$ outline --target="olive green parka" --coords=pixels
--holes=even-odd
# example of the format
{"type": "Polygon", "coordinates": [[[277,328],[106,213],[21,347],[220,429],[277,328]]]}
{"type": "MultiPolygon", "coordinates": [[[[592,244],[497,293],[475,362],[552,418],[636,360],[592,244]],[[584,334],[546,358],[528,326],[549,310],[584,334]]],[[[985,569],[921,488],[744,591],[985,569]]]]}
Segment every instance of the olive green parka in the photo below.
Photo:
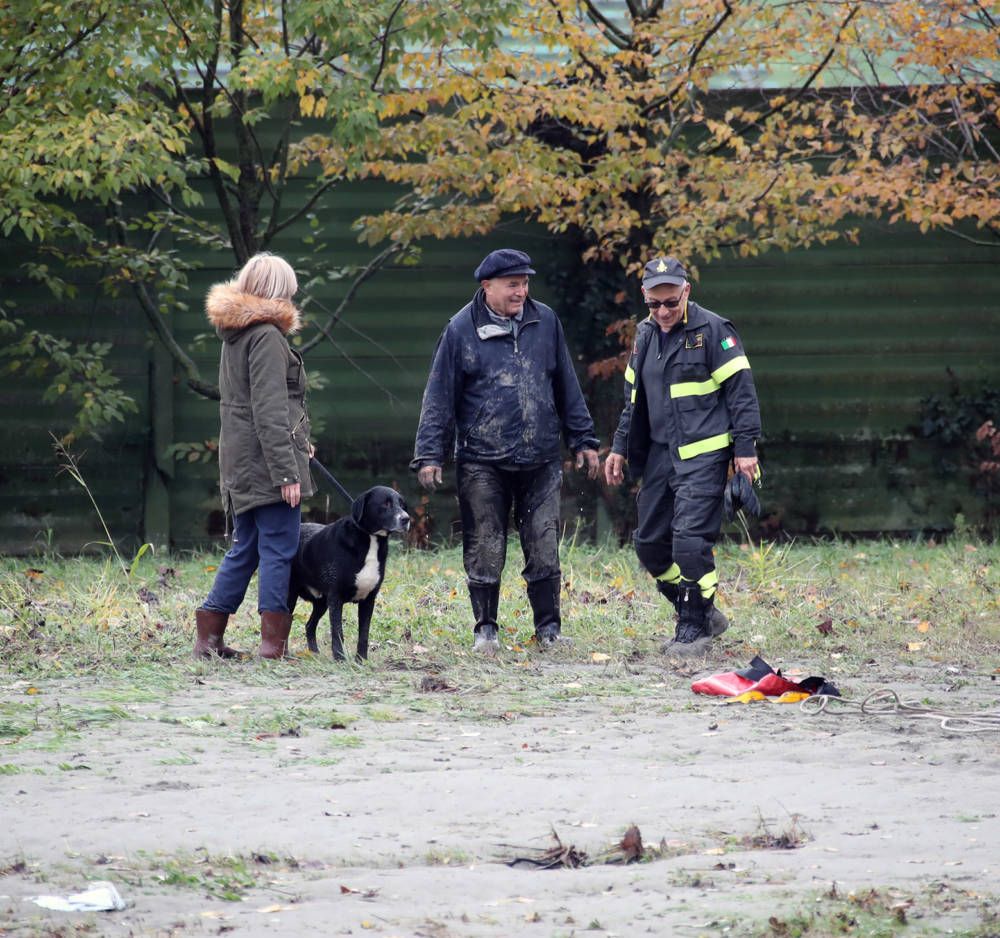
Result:
{"type": "Polygon", "coordinates": [[[289,344],[286,337],[300,329],[300,313],[290,300],[261,298],[237,291],[231,282],[212,286],[206,301],[207,316],[223,343],[219,372],[221,430],[219,440],[220,488],[226,515],[236,515],[256,507],[281,501],[281,486],[299,482],[303,498],[315,492],[309,469],[310,425],[305,406],[306,377],[301,356],[289,344]]]}

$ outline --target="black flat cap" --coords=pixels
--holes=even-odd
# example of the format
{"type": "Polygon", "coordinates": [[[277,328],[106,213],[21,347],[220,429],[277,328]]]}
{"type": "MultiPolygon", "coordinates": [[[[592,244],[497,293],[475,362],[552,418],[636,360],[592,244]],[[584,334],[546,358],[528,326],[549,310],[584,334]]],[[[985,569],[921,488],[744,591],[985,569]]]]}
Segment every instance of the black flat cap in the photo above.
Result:
{"type": "Polygon", "coordinates": [[[499,249],[489,253],[475,270],[474,277],[477,282],[498,277],[528,275],[535,274],[535,270],[531,266],[531,260],[528,254],[514,249],[499,249]]]}
{"type": "Polygon", "coordinates": [[[687,271],[680,261],[673,257],[659,257],[651,260],[645,265],[642,282],[642,286],[648,289],[662,284],[683,285],[687,280],[687,271]]]}

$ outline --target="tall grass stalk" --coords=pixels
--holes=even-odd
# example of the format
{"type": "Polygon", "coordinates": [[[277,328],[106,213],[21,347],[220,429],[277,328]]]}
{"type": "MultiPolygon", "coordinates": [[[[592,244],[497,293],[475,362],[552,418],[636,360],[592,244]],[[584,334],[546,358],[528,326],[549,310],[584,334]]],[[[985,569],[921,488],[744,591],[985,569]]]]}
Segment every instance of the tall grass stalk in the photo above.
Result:
{"type": "Polygon", "coordinates": [[[53,440],[53,446],[60,461],[60,471],[65,472],[78,483],[87,495],[106,535],[106,541],[98,542],[102,546],[110,547],[125,578],[131,578],[134,574],[138,564],[144,554],[154,549],[150,543],[143,543],[129,565],[126,564],[116,545],[95,498],[76,461],[63,441],[50,431],[50,435],[53,440]]]}

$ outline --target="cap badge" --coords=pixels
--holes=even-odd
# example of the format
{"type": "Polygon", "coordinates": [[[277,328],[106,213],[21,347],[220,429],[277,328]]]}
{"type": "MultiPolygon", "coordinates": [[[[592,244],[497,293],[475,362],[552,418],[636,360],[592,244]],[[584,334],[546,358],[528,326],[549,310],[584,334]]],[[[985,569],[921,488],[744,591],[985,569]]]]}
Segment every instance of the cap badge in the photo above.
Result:
{"type": "Polygon", "coordinates": [[[661,273],[667,272],[668,268],[663,259],[661,258],[656,269],[656,272],[661,273]]]}

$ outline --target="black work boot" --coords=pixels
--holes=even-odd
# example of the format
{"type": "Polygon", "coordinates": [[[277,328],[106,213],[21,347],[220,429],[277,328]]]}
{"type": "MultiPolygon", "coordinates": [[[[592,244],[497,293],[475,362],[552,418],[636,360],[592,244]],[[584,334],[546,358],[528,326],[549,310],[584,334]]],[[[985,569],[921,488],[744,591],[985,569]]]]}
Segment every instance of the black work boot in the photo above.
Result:
{"type": "Polygon", "coordinates": [[[532,609],[536,642],[539,648],[547,648],[558,642],[569,642],[561,634],[560,592],[561,588],[561,577],[557,575],[544,580],[536,581],[528,584],[527,589],[528,598],[532,609]]]}
{"type": "Polygon", "coordinates": [[[664,654],[683,657],[696,655],[706,651],[712,636],[709,621],[710,612],[713,607],[713,601],[703,597],[699,586],[695,583],[682,582],[678,587],[678,619],[675,637],[661,648],[664,654]]]}
{"type": "Polygon", "coordinates": [[[492,657],[500,651],[499,630],[497,620],[500,588],[499,584],[493,585],[477,585],[469,584],[468,588],[475,622],[473,652],[492,657]]]}
{"type": "Polygon", "coordinates": [[[679,584],[657,579],[655,581],[658,592],[668,600],[674,608],[679,614],[679,584]]]}
{"type": "MultiPolygon", "coordinates": [[[[726,631],[730,625],[728,619],[720,610],[714,607],[714,598],[709,600],[708,625],[712,638],[717,637],[726,631]]],[[[657,580],[656,582],[658,591],[672,603],[679,616],[680,596],[680,584],[657,580]]]]}

